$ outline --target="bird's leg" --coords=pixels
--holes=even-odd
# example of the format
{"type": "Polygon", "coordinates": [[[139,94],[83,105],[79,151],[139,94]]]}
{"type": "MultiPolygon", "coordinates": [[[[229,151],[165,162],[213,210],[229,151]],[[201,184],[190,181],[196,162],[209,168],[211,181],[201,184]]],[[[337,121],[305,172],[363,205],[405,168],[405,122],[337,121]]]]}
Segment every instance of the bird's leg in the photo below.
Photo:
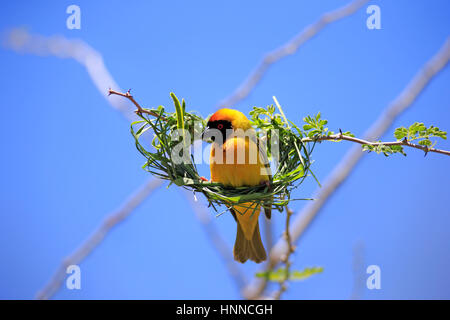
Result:
{"type": "MultiPolygon", "coordinates": [[[[267,219],[271,219],[272,204],[270,201],[266,201],[263,205],[265,215],[267,219]]],[[[265,180],[260,183],[260,185],[265,186],[267,187],[267,191],[270,192],[272,188],[271,183],[269,180],[265,180]]],[[[272,199],[273,201],[273,196],[272,199]]]]}

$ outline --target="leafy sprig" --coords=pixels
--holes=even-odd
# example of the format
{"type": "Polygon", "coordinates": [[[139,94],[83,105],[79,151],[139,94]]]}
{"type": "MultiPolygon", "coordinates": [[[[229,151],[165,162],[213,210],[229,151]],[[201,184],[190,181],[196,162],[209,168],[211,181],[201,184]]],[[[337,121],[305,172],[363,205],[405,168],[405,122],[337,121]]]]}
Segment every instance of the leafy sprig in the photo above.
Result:
{"type": "Polygon", "coordinates": [[[433,147],[437,142],[432,143],[431,138],[438,138],[447,139],[447,132],[441,130],[437,127],[434,126],[426,127],[424,123],[416,122],[407,128],[403,127],[400,127],[395,130],[394,135],[397,139],[397,140],[401,140],[405,139],[408,141],[418,141],[418,144],[424,146],[429,146],[433,147]]]}
{"type": "Polygon", "coordinates": [[[450,152],[443,150],[433,149],[437,142],[432,143],[431,138],[438,138],[447,139],[447,133],[434,126],[427,127],[422,123],[416,122],[407,128],[401,127],[395,129],[394,135],[397,141],[388,142],[376,141],[372,142],[356,138],[355,135],[348,131],[336,133],[330,130],[326,126],[328,121],[321,118],[320,112],[315,116],[307,116],[302,120],[306,123],[302,126],[307,136],[301,141],[306,142],[314,141],[317,142],[326,140],[331,141],[340,141],[345,140],[360,143],[363,151],[375,152],[379,154],[382,153],[387,156],[397,153],[407,156],[404,150],[405,146],[423,150],[426,154],[429,152],[435,152],[443,154],[450,155],[450,152]]]}

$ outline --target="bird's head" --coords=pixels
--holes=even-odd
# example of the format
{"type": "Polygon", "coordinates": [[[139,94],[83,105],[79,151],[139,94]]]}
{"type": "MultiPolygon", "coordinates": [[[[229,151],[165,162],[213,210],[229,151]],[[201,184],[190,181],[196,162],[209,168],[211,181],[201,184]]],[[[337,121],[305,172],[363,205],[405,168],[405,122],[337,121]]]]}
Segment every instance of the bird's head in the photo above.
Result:
{"type": "Polygon", "coordinates": [[[247,117],[241,112],[237,110],[226,108],[222,108],[215,112],[210,118],[207,124],[207,127],[203,134],[203,138],[210,138],[215,142],[215,136],[214,131],[217,133],[221,132],[223,143],[227,138],[233,131],[240,129],[244,131],[252,128],[251,124],[247,117]]]}

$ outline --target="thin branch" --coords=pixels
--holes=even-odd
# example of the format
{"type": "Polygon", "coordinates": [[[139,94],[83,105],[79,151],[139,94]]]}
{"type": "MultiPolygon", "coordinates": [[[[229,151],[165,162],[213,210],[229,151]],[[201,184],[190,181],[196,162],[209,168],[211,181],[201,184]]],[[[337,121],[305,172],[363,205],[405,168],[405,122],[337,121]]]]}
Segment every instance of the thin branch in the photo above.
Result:
{"type": "MultiPolygon", "coordinates": [[[[369,129],[364,136],[364,140],[369,141],[375,140],[384,134],[391,126],[396,118],[409,108],[430,82],[447,64],[450,58],[450,38],[447,38],[444,44],[437,53],[424,66],[415,76],[406,87],[388,106],[382,114],[369,129]]],[[[308,203],[299,213],[292,223],[290,230],[293,242],[296,243],[330,197],[337,189],[348,177],[364,154],[359,146],[353,146],[347,153],[326,179],[321,188],[316,191],[313,198],[317,200],[308,203]]],[[[288,248],[285,240],[281,237],[270,252],[268,267],[273,268],[279,263],[282,256],[286,253],[288,248]]],[[[255,279],[248,287],[243,290],[243,294],[247,297],[258,297],[262,295],[266,284],[264,280],[255,279]]]]}
{"type": "Polygon", "coordinates": [[[287,250],[286,254],[281,257],[281,262],[285,264],[284,277],[280,283],[279,289],[274,295],[274,299],[279,300],[281,296],[287,289],[287,283],[289,279],[291,263],[290,258],[291,254],[295,252],[295,248],[292,243],[292,239],[289,231],[290,225],[290,221],[293,211],[286,207],[286,217],[285,230],[283,236],[286,242],[287,246],[287,250]]]}
{"type": "Polygon", "coordinates": [[[162,184],[162,180],[151,179],[139,189],[116,211],[106,217],[98,228],[93,232],[91,236],[86,239],[82,245],[66,258],[63,261],[58,269],[47,284],[37,295],[37,299],[50,299],[59,289],[62,285],[66,276],[67,267],[71,265],[77,265],[87,257],[94,249],[98,247],[113,227],[116,226],[124,220],[157,188],[162,184]]]}
{"type": "Polygon", "coordinates": [[[260,81],[270,66],[285,57],[293,54],[303,45],[328,25],[344,18],[354,13],[366,3],[370,0],[355,0],[347,5],[323,14],[317,21],[312,24],[307,26],[292,39],[280,47],[266,54],[256,68],[238,88],[228,97],[219,102],[219,107],[225,107],[232,106],[247,97],[254,88],[260,81]]]}
{"type": "Polygon", "coordinates": [[[31,34],[26,29],[20,28],[14,28],[9,31],[3,39],[3,45],[7,48],[19,53],[26,53],[41,56],[52,56],[67,59],[73,59],[82,65],[86,70],[98,91],[108,102],[112,107],[120,112],[126,118],[131,122],[137,119],[130,106],[125,100],[117,97],[110,97],[107,93],[108,88],[112,88],[116,90],[122,91],[108,70],[101,54],[90,46],[85,41],[74,39],[68,39],[62,36],[50,36],[48,37],[37,34],[31,34]]]}
{"type": "Polygon", "coordinates": [[[302,142],[317,142],[321,141],[330,140],[336,141],[343,140],[349,141],[357,143],[364,145],[377,146],[383,145],[388,146],[405,146],[414,148],[419,149],[425,152],[425,153],[432,152],[438,153],[450,156],[450,151],[443,150],[421,145],[409,142],[406,138],[402,140],[395,141],[389,142],[372,142],[362,139],[350,136],[344,135],[341,133],[337,134],[326,136],[321,136],[317,138],[306,138],[302,139],[302,142]]]}
{"type": "MultiPolygon", "coordinates": [[[[147,110],[141,107],[140,105],[134,98],[130,93],[131,89],[129,90],[125,93],[123,93],[113,90],[110,88],[108,91],[108,95],[116,95],[124,97],[130,100],[137,108],[137,109],[135,112],[139,114],[145,113],[151,115],[155,117],[159,117],[159,114],[156,113],[149,110],[147,110]]],[[[165,120],[164,116],[160,118],[163,120],[165,120]]]]}

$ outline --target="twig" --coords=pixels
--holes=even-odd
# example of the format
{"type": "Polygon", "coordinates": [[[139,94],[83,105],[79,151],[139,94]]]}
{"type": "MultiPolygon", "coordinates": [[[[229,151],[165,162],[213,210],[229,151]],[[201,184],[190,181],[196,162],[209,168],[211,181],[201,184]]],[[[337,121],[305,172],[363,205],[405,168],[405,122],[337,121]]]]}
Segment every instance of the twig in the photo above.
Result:
{"type": "Polygon", "coordinates": [[[49,299],[56,293],[63,283],[66,276],[66,270],[69,265],[77,265],[87,257],[105,238],[112,228],[116,226],[130,215],[134,209],[140,205],[152,192],[162,184],[162,180],[155,179],[151,179],[139,189],[116,211],[106,217],[98,228],[93,232],[91,236],[87,238],[83,244],[70,255],[64,259],[60,266],[48,283],[37,295],[37,299],[49,299]]]}
{"type": "MultiPolygon", "coordinates": [[[[388,106],[380,117],[374,123],[369,129],[364,136],[364,140],[370,141],[375,140],[386,132],[390,127],[396,118],[408,109],[433,78],[446,66],[450,58],[450,38],[447,38],[445,42],[436,55],[431,58],[410,82],[407,86],[388,106]]],[[[329,198],[348,177],[364,154],[359,146],[353,146],[331,173],[313,197],[316,200],[308,203],[299,213],[292,223],[290,230],[291,237],[294,243],[300,238],[329,198]]],[[[274,268],[280,261],[281,256],[287,251],[287,246],[284,239],[279,239],[271,251],[269,257],[268,268],[274,268]]],[[[258,297],[262,295],[266,284],[264,280],[257,279],[242,291],[249,297],[258,297]]]]}
{"type": "Polygon", "coordinates": [[[328,140],[338,141],[339,140],[344,140],[353,142],[365,145],[377,146],[381,145],[390,146],[405,146],[414,148],[419,149],[425,152],[425,153],[432,152],[438,153],[450,156],[450,151],[443,150],[421,145],[409,142],[406,138],[402,140],[389,142],[372,142],[362,139],[350,136],[343,135],[342,133],[338,133],[340,134],[335,134],[327,136],[322,136],[315,138],[306,138],[302,139],[302,142],[316,142],[328,140]]]}
{"type": "Polygon", "coordinates": [[[274,295],[274,299],[279,300],[281,296],[287,289],[287,283],[289,279],[290,275],[290,270],[291,264],[290,257],[292,253],[294,253],[295,249],[293,245],[292,246],[292,241],[289,230],[290,224],[290,219],[293,213],[293,211],[286,207],[286,219],[285,230],[283,235],[285,239],[287,246],[287,250],[286,254],[281,257],[281,262],[285,264],[285,270],[284,277],[280,283],[279,289],[274,295]]]}
{"type": "Polygon", "coordinates": [[[228,97],[218,103],[219,107],[226,107],[234,105],[248,96],[253,89],[260,81],[270,66],[285,57],[293,54],[304,44],[313,37],[325,27],[334,22],[342,19],[354,13],[370,0],[355,0],[347,5],[323,14],[317,21],[312,24],[307,26],[292,39],[280,47],[266,54],[253,72],[251,72],[245,81],[228,97]]]}
{"type": "MultiPolygon", "coordinates": [[[[145,113],[151,115],[155,117],[159,117],[159,114],[156,113],[148,110],[141,107],[130,93],[131,89],[130,89],[125,93],[123,93],[113,90],[110,88],[108,91],[108,95],[116,95],[124,97],[130,100],[137,108],[137,109],[135,112],[139,114],[145,113]]],[[[165,120],[164,116],[160,118],[163,120],[165,120]]]]}

